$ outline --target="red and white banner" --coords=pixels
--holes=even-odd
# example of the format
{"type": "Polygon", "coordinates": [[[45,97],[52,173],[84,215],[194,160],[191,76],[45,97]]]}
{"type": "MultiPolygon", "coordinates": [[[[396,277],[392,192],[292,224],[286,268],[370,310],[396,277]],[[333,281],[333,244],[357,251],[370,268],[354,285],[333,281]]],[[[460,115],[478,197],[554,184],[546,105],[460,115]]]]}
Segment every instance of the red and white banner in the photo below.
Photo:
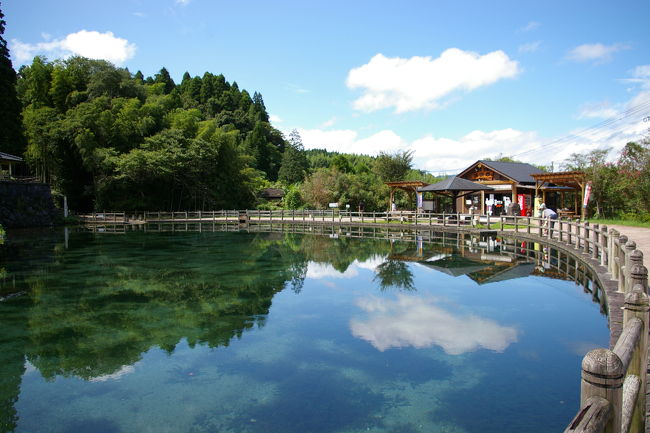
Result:
{"type": "Polygon", "coordinates": [[[586,208],[588,204],[591,192],[591,182],[588,182],[585,188],[584,196],[583,201],[583,207],[586,208]]]}

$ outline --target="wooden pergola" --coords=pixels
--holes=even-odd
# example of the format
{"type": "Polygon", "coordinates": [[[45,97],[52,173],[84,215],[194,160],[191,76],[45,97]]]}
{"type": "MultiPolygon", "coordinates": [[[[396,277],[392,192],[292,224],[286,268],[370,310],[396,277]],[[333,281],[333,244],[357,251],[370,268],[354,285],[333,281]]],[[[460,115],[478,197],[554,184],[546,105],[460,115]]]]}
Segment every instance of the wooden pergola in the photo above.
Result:
{"type": "Polygon", "coordinates": [[[574,191],[580,191],[579,199],[576,193],[575,210],[580,209],[581,218],[584,219],[586,210],[582,205],[584,199],[587,182],[585,173],[580,171],[567,171],[565,172],[559,172],[535,174],[530,174],[536,181],[535,190],[535,196],[539,197],[539,192],[541,189],[542,199],[546,203],[546,193],[560,187],[564,189],[559,191],[562,196],[562,201],[564,201],[564,191],[568,188],[574,191]],[[556,186],[550,186],[551,183],[556,186]]]}
{"type": "Polygon", "coordinates": [[[389,212],[391,210],[391,206],[394,200],[394,195],[395,191],[399,189],[406,191],[410,195],[417,196],[417,189],[426,186],[430,184],[422,181],[395,181],[393,182],[384,182],[390,189],[390,195],[388,207],[389,212]]]}

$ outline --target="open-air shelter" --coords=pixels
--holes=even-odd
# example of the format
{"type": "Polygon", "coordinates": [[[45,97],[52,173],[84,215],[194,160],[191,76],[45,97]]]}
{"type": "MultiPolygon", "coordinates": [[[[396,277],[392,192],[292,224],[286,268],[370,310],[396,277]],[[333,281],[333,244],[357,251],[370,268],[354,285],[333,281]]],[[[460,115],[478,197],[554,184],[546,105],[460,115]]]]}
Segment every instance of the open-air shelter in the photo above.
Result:
{"type": "Polygon", "coordinates": [[[432,192],[436,194],[448,196],[452,198],[453,208],[453,212],[456,213],[457,205],[457,199],[480,191],[493,191],[492,187],[474,182],[455,176],[451,176],[440,182],[418,188],[417,192],[432,192]]]}
{"type": "Polygon", "coordinates": [[[390,212],[391,208],[394,201],[394,194],[396,190],[402,190],[407,192],[412,197],[414,202],[419,188],[429,185],[428,183],[421,181],[396,181],[392,182],[384,182],[390,189],[389,207],[388,208],[390,212]]]}
{"type": "Polygon", "coordinates": [[[4,177],[6,176],[10,177],[15,175],[15,165],[23,162],[23,158],[17,156],[2,152],[0,152],[0,177],[4,177]]]}
{"type": "Polygon", "coordinates": [[[582,205],[584,199],[587,183],[585,172],[577,171],[566,171],[560,172],[533,174],[530,175],[535,179],[535,193],[536,197],[540,197],[541,192],[541,200],[548,205],[549,198],[551,193],[556,193],[554,200],[558,202],[553,207],[557,208],[559,216],[573,216],[580,215],[584,220],[585,216],[585,209],[582,205]],[[567,194],[572,192],[573,198],[572,209],[564,209],[567,194]],[[556,200],[559,196],[559,201],[556,200]]]}

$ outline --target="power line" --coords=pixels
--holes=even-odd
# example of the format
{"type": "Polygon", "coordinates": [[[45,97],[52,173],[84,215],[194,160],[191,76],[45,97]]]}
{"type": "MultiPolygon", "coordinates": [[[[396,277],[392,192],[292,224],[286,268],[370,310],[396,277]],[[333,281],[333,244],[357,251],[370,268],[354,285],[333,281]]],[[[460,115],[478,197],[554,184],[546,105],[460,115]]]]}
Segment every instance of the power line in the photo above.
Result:
{"type": "Polygon", "coordinates": [[[615,123],[637,114],[642,111],[650,107],[650,101],[645,102],[634,106],[622,113],[625,114],[617,118],[613,118],[607,119],[573,134],[569,134],[537,147],[512,155],[514,157],[523,155],[532,152],[538,151],[544,148],[553,147],[571,140],[578,138],[586,138],[583,134],[588,133],[592,135],[615,123]]]}
{"type": "MultiPolygon", "coordinates": [[[[607,119],[583,129],[573,134],[568,134],[559,138],[531,149],[526,150],[510,156],[515,157],[552,148],[579,138],[586,138],[597,133],[614,124],[639,113],[644,110],[650,108],[650,100],[633,106],[622,112],[620,116],[607,119]]],[[[430,173],[438,173],[461,172],[465,167],[461,168],[432,170],[422,170],[430,173]]]]}

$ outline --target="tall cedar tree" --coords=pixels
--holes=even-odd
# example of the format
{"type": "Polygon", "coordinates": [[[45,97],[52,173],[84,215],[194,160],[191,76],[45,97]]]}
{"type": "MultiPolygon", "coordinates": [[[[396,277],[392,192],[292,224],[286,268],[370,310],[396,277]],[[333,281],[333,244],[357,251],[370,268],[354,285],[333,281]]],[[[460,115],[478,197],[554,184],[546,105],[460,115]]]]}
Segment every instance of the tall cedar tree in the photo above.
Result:
{"type": "Polygon", "coordinates": [[[21,116],[20,118],[21,108],[16,91],[16,85],[17,77],[12,65],[7,44],[3,36],[6,23],[4,19],[4,15],[0,8],[0,151],[21,156],[25,152],[26,143],[22,133],[21,116]]]}
{"type": "Polygon", "coordinates": [[[308,160],[307,160],[301,138],[297,130],[294,129],[289,136],[288,144],[282,157],[281,165],[278,176],[280,180],[289,183],[297,183],[303,180],[308,170],[309,166],[308,160]]]}

